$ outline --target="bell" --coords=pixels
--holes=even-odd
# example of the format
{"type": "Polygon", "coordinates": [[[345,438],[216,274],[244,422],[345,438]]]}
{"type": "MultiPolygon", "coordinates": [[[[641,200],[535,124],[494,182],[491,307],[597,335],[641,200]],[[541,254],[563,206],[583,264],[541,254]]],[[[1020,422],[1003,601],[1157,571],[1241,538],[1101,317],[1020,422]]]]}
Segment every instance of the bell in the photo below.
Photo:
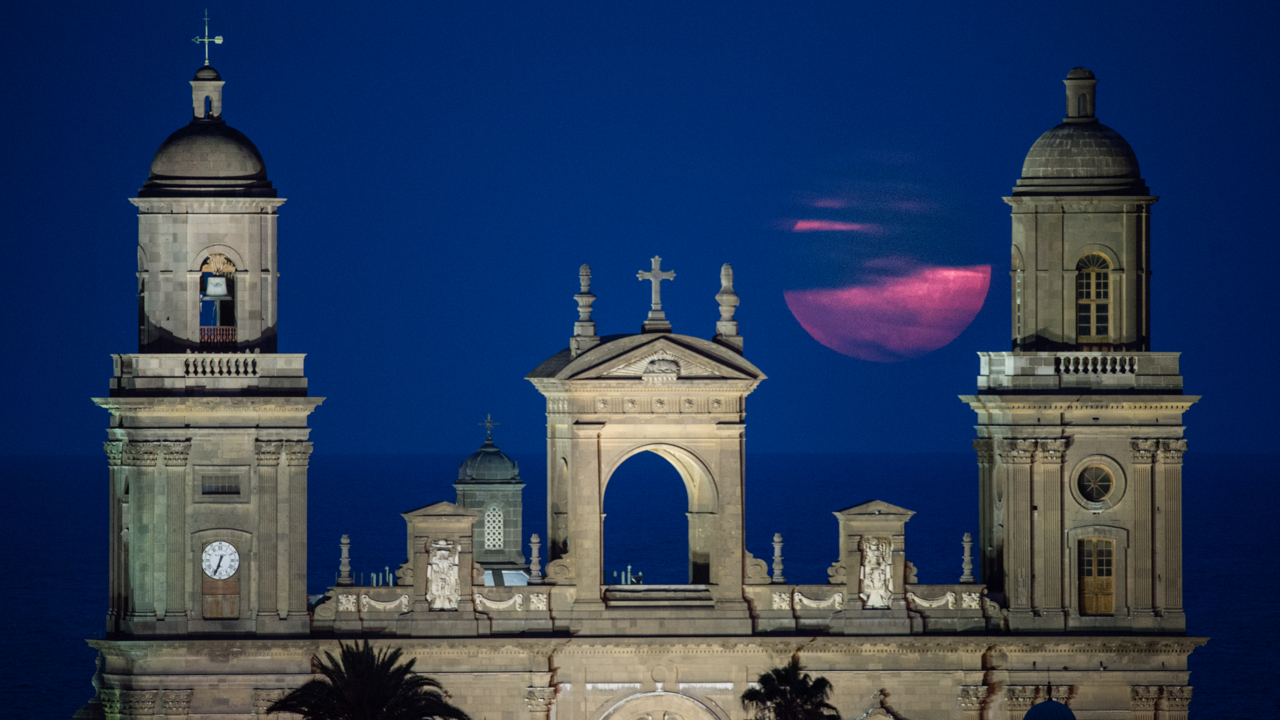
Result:
{"type": "Polygon", "coordinates": [[[216,301],[229,299],[227,288],[226,278],[214,275],[206,278],[206,289],[204,295],[204,300],[212,300],[216,301]]]}

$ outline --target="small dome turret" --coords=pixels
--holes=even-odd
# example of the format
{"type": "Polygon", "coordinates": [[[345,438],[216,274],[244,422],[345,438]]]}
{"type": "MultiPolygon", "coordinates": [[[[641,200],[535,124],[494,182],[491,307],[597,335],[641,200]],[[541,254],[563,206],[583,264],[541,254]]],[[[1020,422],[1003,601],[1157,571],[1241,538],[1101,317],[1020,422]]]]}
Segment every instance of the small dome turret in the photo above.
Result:
{"type": "Polygon", "coordinates": [[[1026,156],[1014,195],[1148,195],[1149,191],[1141,177],[1138,160],[1131,146],[1118,132],[1100,123],[1096,116],[1096,78],[1090,70],[1078,67],[1071,70],[1065,80],[1067,114],[1062,123],[1044,133],[1032,146],[1026,156]]]}
{"type": "Polygon", "coordinates": [[[459,467],[458,482],[504,482],[519,481],[519,473],[518,464],[498,449],[490,436],[478,451],[469,456],[459,467]]]}
{"type": "Polygon", "coordinates": [[[217,70],[207,64],[197,70],[192,81],[193,118],[189,124],[170,135],[162,144],[153,158],[148,178],[138,197],[277,197],[277,193],[268,180],[263,158],[253,143],[242,133],[227,125],[223,119],[222,88],[224,82],[217,70]]]}

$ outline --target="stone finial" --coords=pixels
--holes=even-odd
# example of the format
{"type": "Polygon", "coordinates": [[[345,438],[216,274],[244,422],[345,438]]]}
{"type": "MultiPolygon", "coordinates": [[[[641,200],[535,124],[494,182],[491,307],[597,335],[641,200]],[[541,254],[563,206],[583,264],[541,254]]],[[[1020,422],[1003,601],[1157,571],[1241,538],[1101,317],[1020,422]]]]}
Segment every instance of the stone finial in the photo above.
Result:
{"type": "Polygon", "coordinates": [[[352,578],[349,558],[350,540],[348,534],[342,534],[340,541],[340,552],[339,575],[336,584],[339,586],[350,586],[354,585],[354,579],[352,578]]]}
{"type": "Polygon", "coordinates": [[[637,278],[642,281],[647,280],[651,282],[651,309],[642,327],[641,333],[671,332],[672,328],[671,324],[666,318],[662,306],[660,292],[660,281],[665,280],[674,280],[677,274],[673,271],[662,271],[661,266],[662,257],[656,256],[651,259],[651,271],[638,271],[637,278]]]}
{"type": "Polygon", "coordinates": [[[539,535],[535,533],[530,537],[530,563],[529,584],[533,585],[542,584],[542,577],[539,549],[540,551],[541,541],[539,535]]]}
{"type": "Polygon", "coordinates": [[[975,580],[972,574],[973,565],[971,551],[972,544],[971,534],[966,532],[963,537],[962,544],[963,548],[962,571],[962,575],[959,581],[961,583],[974,583],[975,580]]]}
{"type": "Polygon", "coordinates": [[[716,325],[715,342],[729,347],[740,353],[743,351],[743,339],[738,333],[738,324],[734,319],[735,311],[740,302],[739,298],[733,288],[733,270],[730,264],[726,263],[722,266],[720,275],[721,281],[721,288],[715,297],[719,304],[720,318],[716,325]]]}
{"type": "Polygon", "coordinates": [[[783,558],[782,554],[783,540],[781,533],[775,533],[772,542],[774,551],[772,565],[773,574],[772,579],[772,583],[779,584],[785,584],[786,582],[783,572],[783,558]]]}
{"type": "Polygon", "coordinates": [[[592,317],[592,305],[596,297],[590,291],[591,270],[588,264],[582,264],[579,271],[580,291],[574,298],[578,305],[579,318],[574,327],[574,333],[570,345],[571,357],[574,358],[599,344],[599,338],[596,334],[596,327],[592,317]]]}

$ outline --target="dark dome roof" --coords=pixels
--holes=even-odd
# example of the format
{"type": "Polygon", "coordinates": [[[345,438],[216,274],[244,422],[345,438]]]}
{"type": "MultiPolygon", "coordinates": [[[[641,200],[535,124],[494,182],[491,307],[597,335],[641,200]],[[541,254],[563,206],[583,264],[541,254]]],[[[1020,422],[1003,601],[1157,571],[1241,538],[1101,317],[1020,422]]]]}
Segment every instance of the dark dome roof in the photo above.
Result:
{"type": "Polygon", "coordinates": [[[1044,133],[1032,146],[1025,159],[1022,172],[1022,178],[1140,178],[1137,156],[1131,147],[1119,133],[1096,121],[1092,122],[1065,122],[1044,133]]]}
{"type": "Polygon", "coordinates": [[[1074,713],[1065,705],[1053,700],[1048,700],[1034,705],[1024,716],[1024,720],[1076,720],[1074,713]]]}
{"type": "Polygon", "coordinates": [[[491,439],[487,439],[482,447],[463,462],[460,467],[458,477],[459,482],[495,482],[518,481],[519,475],[518,464],[498,449],[491,439]]]}
{"type": "Polygon", "coordinates": [[[1094,72],[1082,67],[1075,67],[1067,74],[1067,79],[1094,79],[1095,77],[1094,72]]]}
{"type": "Polygon", "coordinates": [[[199,81],[217,81],[221,80],[220,74],[213,67],[206,65],[198,69],[194,77],[194,80],[199,81]]]}
{"type": "Polygon", "coordinates": [[[139,197],[172,196],[227,196],[276,197],[276,192],[268,181],[264,160],[254,144],[242,133],[220,121],[196,120],[168,137],[156,152],[151,164],[149,177],[139,197]]]}

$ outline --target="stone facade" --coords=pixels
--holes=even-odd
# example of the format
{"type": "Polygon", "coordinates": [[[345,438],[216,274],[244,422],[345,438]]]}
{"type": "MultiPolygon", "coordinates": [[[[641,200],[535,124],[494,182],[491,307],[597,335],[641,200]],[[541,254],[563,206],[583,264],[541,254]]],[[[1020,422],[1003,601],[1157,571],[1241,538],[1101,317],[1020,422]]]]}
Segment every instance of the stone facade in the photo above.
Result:
{"type": "MultiPolygon", "coordinates": [[[[1176,354],[1146,352],[1145,285],[1125,285],[1145,273],[1144,230],[1100,268],[1077,269],[1062,257],[1092,251],[1099,220],[1082,217],[1033,228],[1015,202],[1014,244],[1035,268],[1056,257],[1036,282],[1034,314],[1017,307],[1028,282],[1015,259],[1015,350],[984,355],[979,395],[963,397],[978,414],[979,584],[968,572],[955,584],[923,585],[916,582],[907,535],[913,511],[876,500],[839,511],[838,550],[825,584],[791,584],[782,576],[782,539],[776,536],[773,566],[743,549],[745,400],[766,376],[744,356],[731,267],[722,267],[716,333],[710,340],[674,333],[661,308],[661,283],[676,276],[656,258],[637,276],[653,284],[649,314],[638,334],[600,337],[591,318],[590,268],[579,269],[578,316],[568,348],[543,362],[527,377],[546,400],[548,474],[546,568],[531,556],[529,586],[485,585],[484,566],[522,561],[519,526],[518,469],[501,463],[491,439],[459,471],[458,503],[440,502],[406,513],[406,558],[391,585],[356,586],[343,555],[337,584],[311,603],[305,594],[307,417],[321,400],[307,396],[301,357],[258,353],[150,353],[116,356],[110,396],[96,401],[113,413],[109,432],[111,585],[107,640],[91,641],[102,659],[96,703],[108,717],[258,718],[275,699],[312,678],[312,657],[351,637],[402,648],[473,717],[505,720],[746,720],[738,698],[760,674],[797,656],[809,671],[830,679],[841,716],[1020,720],[1034,704],[1053,699],[1083,718],[1185,718],[1191,695],[1187,658],[1205,639],[1186,637],[1181,598],[1181,417],[1196,398],[1182,394],[1176,354]],[[602,564],[603,497],[615,468],[639,451],[668,459],[685,483],[690,526],[687,585],[605,585],[602,564]],[[1090,288],[1126,286],[1118,309],[1055,300],[1071,272],[1089,273],[1090,288]],[[485,519],[503,512],[501,558],[486,557],[485,519]],[[1106,349],[1095,335],[1068,338],[1066,328],[1084,326],[1073,313],[1088,313],[1090,333],[1117,318],[1106,349]]],[[[1079,155],[1070,130],[1053,130],[1029,154],[1023,177],[1031,197],[1066,208],[1113,201],[1142,181],[1117,142],[1104,157],[1079,155]]],[[[1091,124],[1093,75],[1077,68],[1068,79],[1070,125],[1091,124]]],[[[187,287],[167,297],[176,312],[204,302],[187,287]]],[[[274,309],[274,285],[261,285],[266,304],[274,309]]],[[[141,245],[158,242],[144,222],[141,245]]]]}

